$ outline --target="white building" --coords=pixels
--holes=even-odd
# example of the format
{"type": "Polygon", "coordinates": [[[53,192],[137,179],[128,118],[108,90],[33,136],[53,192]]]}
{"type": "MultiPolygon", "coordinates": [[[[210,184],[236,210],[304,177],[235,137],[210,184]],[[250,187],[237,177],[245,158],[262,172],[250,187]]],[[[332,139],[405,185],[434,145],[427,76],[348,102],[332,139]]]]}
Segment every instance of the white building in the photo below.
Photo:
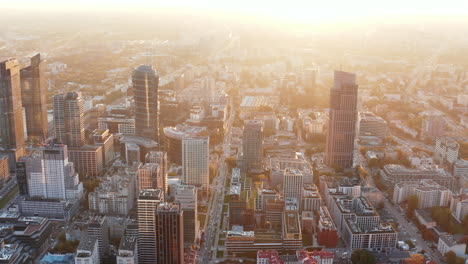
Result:
{"type": "Polygon", "coordinates": [[[138,256],[137,237],[135,236],[125,235],[121,240],[117,254],[116,259],[117,264],[138,264],[138,256]]]}
{"type": "Polygon", "coordinates": [[[182,143],[182,158],[183,176],[183,180],[185,184],[193,185],[197,187],[201,187],[204,191],[208,191],[209,179],[209,137],[199,136],[189,137],[183,138],[182,143]]]}
{"type": "Polygon", "coordinates": [[[99,254],[99,245],[98,240],[95,239],[97,238],[90,237],[86,237],[81,240],[77,249],[75,259],[75,264],[98,264],[100,263],[99,254]]]}
{"type": "Polygon", "coordinates": [[[440,137],[436,139],[435,151],[434,154],[435,160],[441,164],[448,164],[453,165],[458,158],[460,146],[459,145],[454,139],[447,137],[440,137]]]}
{"type": "Polygon", "coordinates": [[[285,199],[288,198],[296,198],[297,204],[300,205],[302,204],[303,184],[303,176],[300,170],[287,168],[285,171],[284,175],[283,186],[283,194],[285,199]]]}
{"type": "Polygon", "coordinates": [[[402,182],[395,184],[393,196],[393,203],[400,203],[408,199],[410,196],[415,195],[418,197],[418,209],[430,208],[436,206],[440,206],[444,207],[449,205],[451,195],[451,191],[445,187],[442,186],[431,180],[424,179],[419,181],[409,182],[402,182]]]}
{"type": "Polygon", "coordinates": [[[466,244],[457,242],[452,235],[443,235],[439,237],[438,245],[437,248],[443,257],[447,252],[452,251],[458,256],[461,257],[465,257],[465,254],[466,244]]]}
{"type": "Polygon", "coordinates": [[[468,213],[468,194],[462,194],[457,196],[453,196],[450,205],[451,211],[453,216],[457,221],[461,223],[468,213]]]}
{"type": "Polygon", "coordinates": [[[198,213],[197,208],[197,190],[195,186],[189,185],[180,185],[175,188],[174,197],[174,202],[179,203],[183,213],[184,239],[184,243],[187,245],[194,244],[196,239],[198,235],[199,225],[197,218],[198,213]]]}

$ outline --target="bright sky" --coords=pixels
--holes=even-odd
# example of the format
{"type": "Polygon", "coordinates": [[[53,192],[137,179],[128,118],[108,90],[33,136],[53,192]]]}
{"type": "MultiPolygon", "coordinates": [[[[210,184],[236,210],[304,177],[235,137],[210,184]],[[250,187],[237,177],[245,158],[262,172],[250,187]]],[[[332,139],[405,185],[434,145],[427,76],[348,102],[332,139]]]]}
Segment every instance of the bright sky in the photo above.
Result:
{"type": "Polygon", "coordinates": [[[378,19],[402,17],[421,17],[468,18],[468,0],[337,0],[209,0],[90,0],[16,0],[8,2],[8,8],[29,8],[34,9],[43,8],[49,10],[59,9],[93,11],[103,10],[114,11],[159,11],[163,9],[170,9],[199,12],[212,11],[263,17],[267,17],[280,20],[288,20],[292,22],[308,23],[325,22],[335,22],[352,19],[378,19]]]}

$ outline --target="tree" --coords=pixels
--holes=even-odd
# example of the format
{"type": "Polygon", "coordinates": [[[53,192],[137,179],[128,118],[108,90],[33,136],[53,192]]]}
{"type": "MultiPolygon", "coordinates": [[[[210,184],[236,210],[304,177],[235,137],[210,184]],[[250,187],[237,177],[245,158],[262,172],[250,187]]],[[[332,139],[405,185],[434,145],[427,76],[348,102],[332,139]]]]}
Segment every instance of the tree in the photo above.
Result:
{"type": "Polygon", "coordinates": [[[370,252],[368,250],[362,249],[356,249],[358,250],[354,250],[351,256],[351,262],[354,264],[374,264],[376,263],[376,259],[374,255],[370,252]]]}
{"type": "Polygon", "coordinates": [[[446,263],[447,262],[449,264],[456,264],[456,257],[457,257],[455,253],[452,251],[450,251],[445,254],[446,263]]]}
{"type": "Polygon", "coordinates": [[[417,209],[419,201],[419,200],[418,196],[414,195],[413,195],[408,198],[407,214],[409,218],[413,218],[414,217],[414,213],[415,209],[417,209]]]}

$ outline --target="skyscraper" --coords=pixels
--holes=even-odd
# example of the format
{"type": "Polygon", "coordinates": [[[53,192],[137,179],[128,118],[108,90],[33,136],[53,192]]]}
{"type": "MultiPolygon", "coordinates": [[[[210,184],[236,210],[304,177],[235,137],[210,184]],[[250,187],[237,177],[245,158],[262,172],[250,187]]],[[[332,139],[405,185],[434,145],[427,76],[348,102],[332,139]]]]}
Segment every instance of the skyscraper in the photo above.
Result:
{"type": "Polygon", "coordinates": [[[27,168],[28,178],[28,186],[29,194],[32,198],[35,196],[50,199],[58,199],[62,200],[73,199],[76,195],[75,191],[79,186],[78,176],[74,171],[73,164],[68,161],[67,145],[48,145],[43,148],[41,153],[40,162],[36,158],[36,162],[32,160],[26,164],[32,167],[27,168]]]}
{"type": "Polygon", "coordinates": [[[134,98],[135,108],[135,135],[152,139],[159,142],[159,110],[158,91],[159,77],[152,66],[142,65],[133,70],[132,78],[134,98]]]}
{"type": "Polygon", "coordinates": [[[47,88],[44,71],[45,66],[41,58],[39,53],[31,58],[31,65],[22,69],[21,70],[21,80],[22,106],[24,107],[26,115],[26,125],[28,138],[35,138],[41,140],[46,139],[48,135],[47,104],[46,100],[47,92],[47,88]]]}
{"type": "Polygon", "coordinates": [[[191,185],[178,185],[175,189],[174,198],[174,202],[178,203],[184,212],[183,223],[184,221],[184,242],[186,246],[194,245],[198,232],[197,209],[197,191],[195,187],[191,185]]]}
{"type": "Polygon", "coordinates": [[[20,79],[20,67],[16,57],[15,58],[0,62],[0,151],[2,151],[9,155],[10,166],[14,168],[15,161],[25,153],[25,142],[23,114],[20,79]]]}
{"type": "Polygon", "coordinates": [[[159,264],[183,264],[184,260],[183,217],[183,212],[178,204],[163,203],[158,206],[156,211],[155,222],[156,226],[157,262],[159,264]]]}
{"type": "Polygon", "coordinates": [[[160,203],[164,202],[164,198],[162,190],[158,189],[149,189],[145,190],[141,190],[139,194],[137,202],[138,220],[138,246],[139,264],[151,264],[158,263],[156,260],[156,230],[155,213],[157,208],[160,203]]]}
{"type": "Polygon", "coordinates": [[[355,74],[341,71],[335,71],[334,76],[334,85],[331,90],[330,95],[330,102],[329,125],[326,148],[325,162],[329,166],[339,166],[342,168],[351,168],[353,164],[353,157],[355,134],[355,129],[357,117],[357,100],[358,86],[355,81],[356,77],[355,74]]]}
{"type": "Polygon", "coordinates": [[[84,101],[80,92],[70,92],[66,94],[58,94],[53,97],[54,119],[55,137],[57,142],[68,145],[68,147],[82,147],[85,143],[84,111],[84,101]]]}
{"type": "Polygon", "coordinates": [[[246,169],[260,169],[262,165],[263,151],[263,125],[262,121],[256,120],[245,120],[244,125],[242,143],[244,165],[246,169]]]}
{"type": "Polygon", "coordinates": [[[209,137],[203,136],[192,136],[183,138],[182,143],[182,156],[183,178],[183,182],[189,185],[193,185],[197,187],[201,187],[205,192],[208,191],[209,179],[209,137]]]}
{"type": "Polygon", "coordinates": [[[100,263],[108,263],[109,247],[109,228],[106,216],[95,215],[90,221],[88,225],[88,236],[94,238],[95,238],[99,241],[98,245],[99,251],[99,255],[100,263]]]}
{"type": "Polygon", "coordinates": [[[158,184],[156,188],[162,188],[166,194],[168,190],[167,168],[168,164],[167,159],[167,152],[159,151],[151,151],[145,155],[145,162],[148,163],[153,163],[157,164],[160,169],[160,172],[158,176],[158,184]]]}

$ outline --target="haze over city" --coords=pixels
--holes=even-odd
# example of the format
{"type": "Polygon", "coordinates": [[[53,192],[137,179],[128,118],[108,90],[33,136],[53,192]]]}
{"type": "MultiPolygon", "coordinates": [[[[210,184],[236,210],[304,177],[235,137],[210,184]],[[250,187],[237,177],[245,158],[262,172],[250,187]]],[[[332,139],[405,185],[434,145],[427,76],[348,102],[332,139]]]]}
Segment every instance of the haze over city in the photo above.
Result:
{"type": "Polygon", "coordinates": [[[0,211],[0,263],[135,264],[193,263],[322,264],[343,263],[468,264],[468,2],[459,0],[323,1],[292,0],[288,1],[245,0],[231,1],[193,0],[158,1],[136,0],[60,1],[56,0],[19,0],[0,3],[0,211]]]}

